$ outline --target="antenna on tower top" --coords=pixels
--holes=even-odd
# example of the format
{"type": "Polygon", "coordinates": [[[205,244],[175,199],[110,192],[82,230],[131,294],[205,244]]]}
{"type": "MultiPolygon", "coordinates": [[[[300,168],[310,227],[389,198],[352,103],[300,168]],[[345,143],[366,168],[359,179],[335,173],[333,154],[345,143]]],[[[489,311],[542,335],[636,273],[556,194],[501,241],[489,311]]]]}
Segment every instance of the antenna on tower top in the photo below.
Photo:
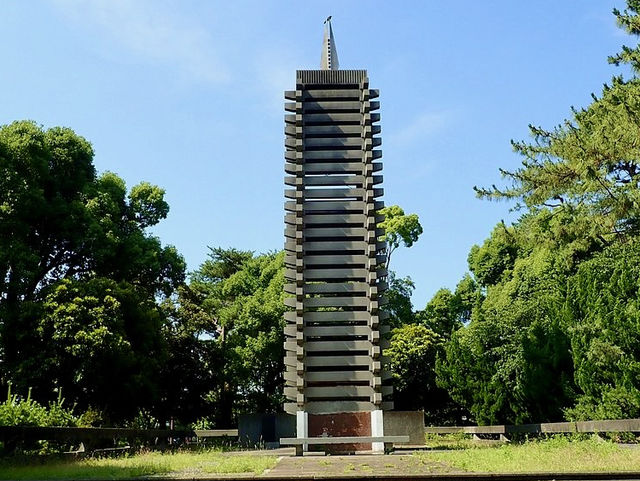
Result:
{"type": "Polygon", "coordinates": [[[338,70],[339,66],[337,50],[335,44],[331,23],[332,16],[328,16],[324,23],[325,27],[322,50],[321,63],[321,70],[338,70]]]}

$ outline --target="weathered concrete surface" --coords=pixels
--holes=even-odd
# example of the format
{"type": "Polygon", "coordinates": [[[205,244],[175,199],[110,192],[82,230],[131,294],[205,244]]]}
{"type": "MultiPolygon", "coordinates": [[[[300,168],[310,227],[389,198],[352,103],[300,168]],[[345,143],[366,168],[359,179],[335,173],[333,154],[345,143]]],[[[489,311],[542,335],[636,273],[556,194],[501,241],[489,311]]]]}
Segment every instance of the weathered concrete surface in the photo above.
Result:
{"type": "Polygon", "coordinates": [[[409,442],[405,445],[421,446],[425,444],[424,428],[424,411],[387,411],[384,415],[384,434],[389,436],[402,435],[409,435],[409,442]]]}
{"type": "MultiPolygon", "coordinates": [[[[334,437],[367,436],[371,436],[371,415],[367,412],[352,412],[348,413],[326,414],[309,414],[309,437],[329,436],[334,437]]],[[[371,443],[361,443],[359,444],[348,444],[332,446],[322,450],[328,450],[332,453],[360,451],[363,450],[371,450],[371,443]]],[[[320,450],[318,446],[311,450],[320,450]]]]}

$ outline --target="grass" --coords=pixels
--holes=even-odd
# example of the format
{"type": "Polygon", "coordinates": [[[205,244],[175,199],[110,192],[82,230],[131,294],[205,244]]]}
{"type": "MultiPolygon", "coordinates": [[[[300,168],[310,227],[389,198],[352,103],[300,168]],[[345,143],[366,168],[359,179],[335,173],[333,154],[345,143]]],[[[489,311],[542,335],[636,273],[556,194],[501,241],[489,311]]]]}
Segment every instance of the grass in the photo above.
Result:
{"type": "Polygon", "coordinates": [[[463,449],[433,452],[422,452],[414,455],[424,461],[443,463],[454,469],[471,472],[485,472],[490,473],[501,472],[510,473],[533,472],[571,472],[640,471],[640,449],[620,447],[614,443],[600,440],[596,437],[584,440],[577,440],[562,436],[558,436],[547,440],[531,441],[519,444],[506,444],[490,447],[471,447],[463,449]]]}
{"type": "Polygon", "coordinates": [[[278,459],[274,456],[243,454],[228,454],[213,450],[208,451],[164,453],[150,452],[118,458],[91,459],[72,461],[66,461],[18,463],[7,460],[0,462],[0,480],[24,480],[45,479],[50,480],[109,479],[118,479],[157,475],[172,475],[190,477],[206,474],[250,473],[259,474],[273,467],[278,459]]]}
{"type": "Polygon", "coordinates": [[[435,449],[463,449],[475,447],[478,447],[477,441],[472,440],[471,435],[463,433],[443,434],[445,435],[425,433],[425,445],[430,448],[435,449]]]}

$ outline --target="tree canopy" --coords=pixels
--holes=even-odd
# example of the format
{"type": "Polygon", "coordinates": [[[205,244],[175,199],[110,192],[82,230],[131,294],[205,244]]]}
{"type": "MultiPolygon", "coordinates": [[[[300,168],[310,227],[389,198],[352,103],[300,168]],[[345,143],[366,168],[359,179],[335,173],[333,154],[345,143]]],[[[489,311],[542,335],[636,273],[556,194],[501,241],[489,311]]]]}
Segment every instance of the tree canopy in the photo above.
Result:
{"type": "Polygon", "coordinates": [[[4,383],[11,381],[19,389],[33,388],[34,395],[45,399],[54,397],[54,388],[62,388],[71,401],[100,408],[116,418],[129,415],[142,405],[149,405],[160,396],[155,383],[164,354],[161,332],[163,321],[156,300],[169,295],[184,281],[185,262],[173,246],[164,246],[145,230],[166,217],[169,208],[162,189],[143,181],[127,192],[124,181],[115,174],[108,172],[98,176],[93,165],[93,149],[88,141],[66,128],[45,129],[30,121],[21,121],[0,128],[0,377],[4,383]],[[121,388],[118,395],[112,388],[116,382],[121,388]]]}

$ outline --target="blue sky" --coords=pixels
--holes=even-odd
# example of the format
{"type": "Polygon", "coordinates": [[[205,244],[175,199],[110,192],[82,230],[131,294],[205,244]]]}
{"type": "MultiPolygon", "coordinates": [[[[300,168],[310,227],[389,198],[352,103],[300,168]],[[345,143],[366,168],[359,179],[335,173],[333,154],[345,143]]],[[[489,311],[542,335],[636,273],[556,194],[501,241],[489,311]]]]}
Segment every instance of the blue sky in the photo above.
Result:
{"type": "Polygon", "coordinates": [[[283,91],[294,87],[295,68],[318,69],[324,17],[332,15],[341,68],[368,68],[371,86],[381,91],[385,203],[402,205],[407,212],[419,214],[425,232],[414,248],[396,251],[393,263],[397,273],[413,277],[417,287],[412,301],[420,309],[440,286],[454,287],[465,271],[470,246],[483,241],[498,221],[514,219],[507,204],[476,200],[472,187],[500,182],[498,167],[515,168],[519,162],[508,141],[527,138],[529,123],[551,128],[569,115],[570,106],[585,106],[618,69],[607,64],[606,57],[632,41],[616,28],[611,9],[625,7],[622,0],[456,1],[308,1],[32,0],[1,2],[0,11],[0,125],[19,119],[32,119],[46,126],[66,125],[93,142],[97,169],[115,171],[132,186],[144,179],[163,187],[172,212],[154,231],[164,243],[175,244],[193,270],[206,258],[207,246],[234,247],[262,252],[283,247],[283,91]]]}

